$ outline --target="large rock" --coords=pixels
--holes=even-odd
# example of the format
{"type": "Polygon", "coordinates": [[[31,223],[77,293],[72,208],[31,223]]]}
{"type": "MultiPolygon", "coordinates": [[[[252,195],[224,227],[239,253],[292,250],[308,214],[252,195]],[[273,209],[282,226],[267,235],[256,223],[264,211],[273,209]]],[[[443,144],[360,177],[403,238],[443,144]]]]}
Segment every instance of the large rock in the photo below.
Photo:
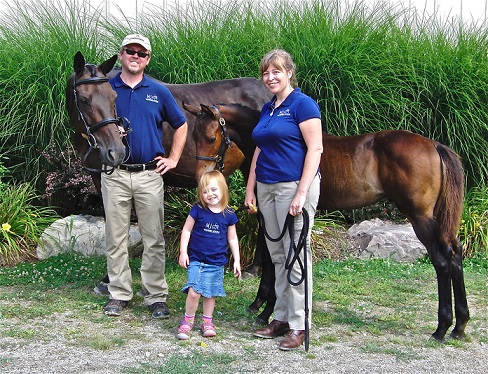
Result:
{"type": "Polygon", "coordinates": [[[418,239],[410,223],[403,224],[389,223],[376,218],[371,220],[362,222],[354,225],[347,232],[348,236],[354,239],[360,245],[360,252],[359,257],[364,259],[373,258],[389,258],[401,262],[413,262],[428,255],[424,245],[418,239]]]}
{"type": "MultiPolygon", "coordinates": [[[[105,221],[103,217],[97,217],[86,215],[74,215],[57,220],[41,234],[41,242],[37,249],[37,257],[42,260],[60,253],[70,251],[79,253],[86,256],[95,255],[106,255],[105,232],[105,221]]],[[[129,255],[136,256],[141,254],[143,248],[142,241],[137,224],[131,224],[129,231],[129,255]]]]}

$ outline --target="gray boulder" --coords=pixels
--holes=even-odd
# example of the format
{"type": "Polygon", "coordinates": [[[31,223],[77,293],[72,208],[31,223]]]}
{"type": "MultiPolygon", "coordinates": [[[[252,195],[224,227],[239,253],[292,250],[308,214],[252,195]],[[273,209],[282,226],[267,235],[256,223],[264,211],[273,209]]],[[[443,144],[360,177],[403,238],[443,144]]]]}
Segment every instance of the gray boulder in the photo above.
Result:
{"type": "MultiPolygon", "coordinates": [[[[46,229],[41,236],[41,241],[37,248],[37,257],[42,260],[58,254],[62,252],[76,252],[86,256],[95,255],[106,255],[105,232],[105,221],[103,217],[98,217],[87,215],[74,215],[57,220],[46,229]]],[[[141,254],[143,248],[142,241],[137,224],[131,224],[129,231],[129,254],[133,257],[141,254]]]]}
{"type": "Polygon", "coordinates": [[[354,225],[347,231],[348,236],[353,239],[359,246],[359,257],[364,259],[375,258],[389,258],[401,262],[407,262],[411,263],[428,255],[424,245],[418,239],[410,223],[400,224],[383,221],[376,218],[371,220],[362,222],[354,225]]]}

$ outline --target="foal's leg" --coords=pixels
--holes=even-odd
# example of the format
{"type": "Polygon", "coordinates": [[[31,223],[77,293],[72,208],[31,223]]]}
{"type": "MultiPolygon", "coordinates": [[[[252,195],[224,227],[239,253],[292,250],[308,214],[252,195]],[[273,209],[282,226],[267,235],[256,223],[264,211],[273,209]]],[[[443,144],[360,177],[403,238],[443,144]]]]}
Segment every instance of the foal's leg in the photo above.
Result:
{"type": "Polygon", "coordinates": [[[274,287],[275,283],[275,276],[274,269],[265,240],[258,241],[260,248],[262,268],[261,278],[257,294],[255,300],[248,308],[248,310],[256,314],[264,303],[266,305],[263,311],[256,319],[256,323],[261,324],[268,324],[269,318],[273,311],[276,300],[275,289],[274,287]]]}
{"type": "MultiPolygon", "coordinates": [[[[265,238],[263,230],[260,224],[258,227],[258,231],[256,247],[252,264],[246,269],[244,273],[249,276],[253,277],[257,277],[262,269],[265,253],[267,250],[265,238]]],[[[258,293],[259,295],[259,290],[258,293]]]]}
{"type": "Polygon", "coordinates": [[[262,324],[266,325],[269,323],[269,319],[274,310],[275,302],[276,304],[275,281],[275,270],[266,244],[263,250],[263,265],[262,270],[261,283],[266,286],[266,303],[265,307],[261,313],[256,318],[256,324],[262,324]]]}
{"type": "Polygon", "coordinates": [[[451,272],[452,276],[452,282],[454,294],[455,307],[456,323],[454,328],[450,336],[457,339],[461,339],[465,337],[464,331],[469,318],[469,311],[467,302],[462,263],[462,246],[456,238],[453,242],[453,248],[455,248],[454,254],[452,258],[451,272]]]}
{"type": "Polygon", "coordinates": [[[419,217],[415,219],[410,219],[415,232],[420,241],[424,244],[435,269],[437,277],[438,291],[438,325],[436,330],[431,336],[438,341],[442,341],[453,320],[452,307],[451,278],[452,250],[450,246],[444,243],[439,240],[439,229],[437,224],[433,218],[419,217]]]}
{"type": "Polygon", "coordinates": [[[95,286],[93,290],[96,295],[103,296],[111,294],[109,293],[107,284],[110,282],[109,279],[108,274],[106,274],[100,282],[95,286]]]}
{"type": "Polygon", "coordinates": [[[269,287],[268,282],[265,278],[265,273],[263,272],[261,276],[260,282],[258,287],[258,291],[254,300],[248,307],[248,311],[252,313],[257,314],[262,305],[266,303],[269,292],[269,287]]]}

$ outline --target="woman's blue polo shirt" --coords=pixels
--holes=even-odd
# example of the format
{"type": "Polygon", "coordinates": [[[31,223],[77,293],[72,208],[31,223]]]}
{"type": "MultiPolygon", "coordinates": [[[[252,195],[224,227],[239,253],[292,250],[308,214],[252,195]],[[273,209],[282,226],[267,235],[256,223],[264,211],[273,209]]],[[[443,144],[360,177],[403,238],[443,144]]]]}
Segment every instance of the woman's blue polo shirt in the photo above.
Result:
{"type": "Polygon", "coordinates": [[[295,88],[280,106],[274,110],[275,97],[263,106],[259,121],[252,133],[253,140],[261,151],[258,157],[255,170],[257,182],[268,184],[283,182],[297,181],[301,179],[305,158],[307,151],[307,147],[299,126],[300,123],[312,118],[321,118],[320,108],[316,102],[310,97],[301,92],[300,88],[295,88]]]}

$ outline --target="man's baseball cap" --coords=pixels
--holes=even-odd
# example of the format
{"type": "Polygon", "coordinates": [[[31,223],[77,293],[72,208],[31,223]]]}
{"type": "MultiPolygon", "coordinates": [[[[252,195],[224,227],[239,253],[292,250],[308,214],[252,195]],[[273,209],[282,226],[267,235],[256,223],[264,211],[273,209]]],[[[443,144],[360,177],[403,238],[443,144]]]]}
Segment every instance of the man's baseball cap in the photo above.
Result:
{"type": "Polygon", "coordinates": [[[130,34],[126,36],[122,42],[121,47],[122,48],[130,44],[138,44],[145,48],[147,51],[151,52],[151,46],[150,42],[148,38],[140,34],[130,34]]]}

